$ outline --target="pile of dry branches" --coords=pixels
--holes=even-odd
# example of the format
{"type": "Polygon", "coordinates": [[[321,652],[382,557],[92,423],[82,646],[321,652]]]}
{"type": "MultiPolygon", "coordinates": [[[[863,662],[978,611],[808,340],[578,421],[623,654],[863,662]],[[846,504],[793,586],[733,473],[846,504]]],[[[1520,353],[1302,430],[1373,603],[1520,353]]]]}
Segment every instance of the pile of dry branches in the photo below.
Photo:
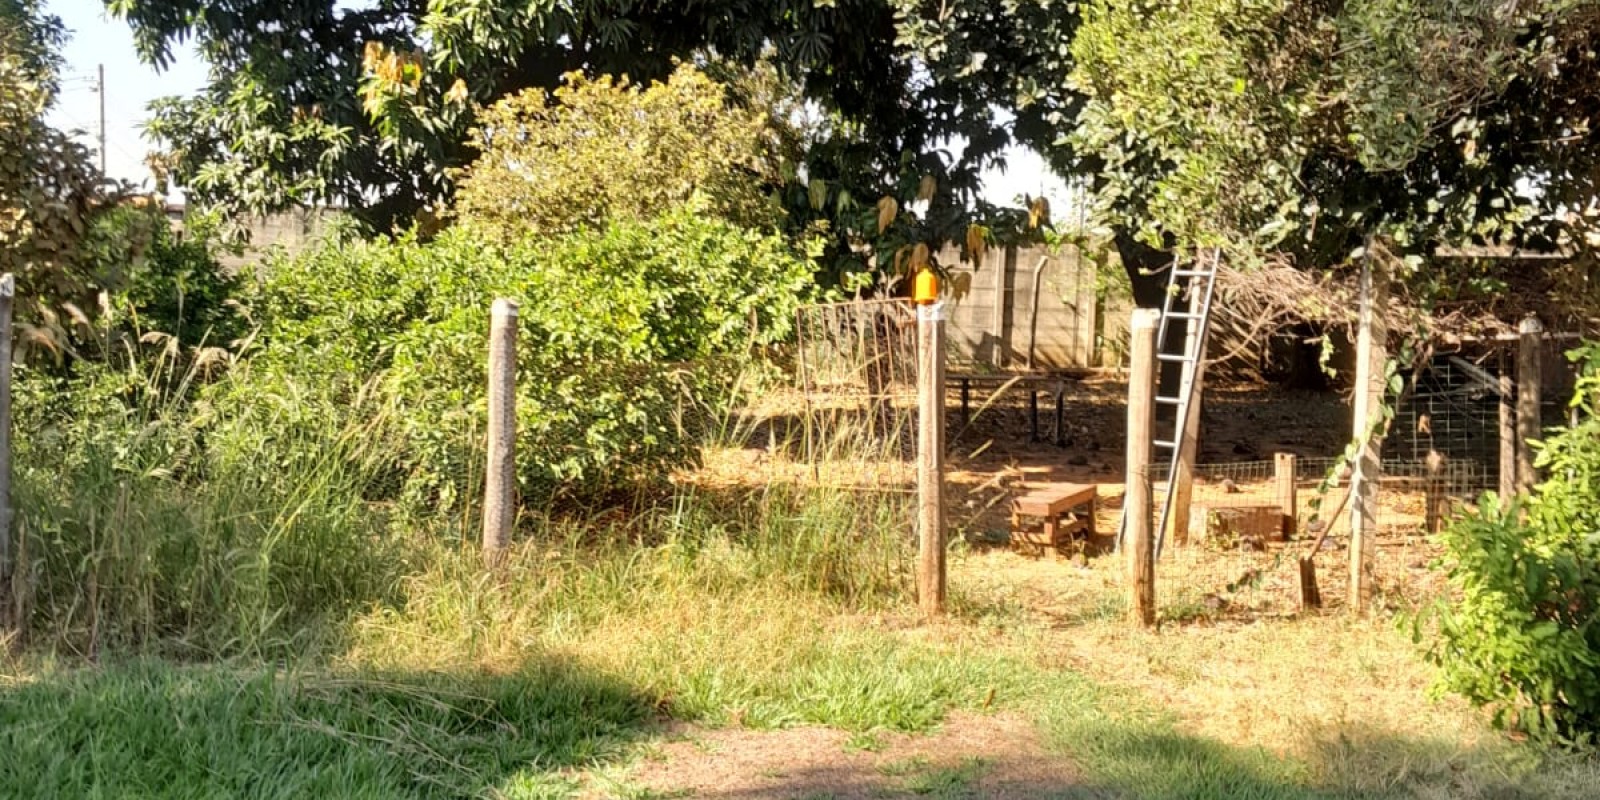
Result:
{"type": "MultiPolygon", "coordinates": [[[[1594,319],[1596,290],[1593,268],[1576,261],[1566,262],[1547,259],[1508,261],[1496,271],[1506,283],[1506,290],[1482,295],[1439,298],[1415,282],[1391,279],[1407,273],[1398,257],[1379,244],[1367,254],[1381,274],[1391,277],[1380,312],[1389,330],[1427,347],[1452,347],[1468,340],[1489,340],[1514,335],[1521,317],[1538,314],[1548,330],[1587,333],[1600,329],[1600,320],[1594,319]]],[[[1316,339],[1344,332],[1353,340],[1359,309],[1359,264],[1332,270],[1307,270],[1280,259],[1241,269],[1224,265],[1219,271],[1212,327],[1216,363],[1260,363],[1271,338],[1299,330],[1316,339]]]]}

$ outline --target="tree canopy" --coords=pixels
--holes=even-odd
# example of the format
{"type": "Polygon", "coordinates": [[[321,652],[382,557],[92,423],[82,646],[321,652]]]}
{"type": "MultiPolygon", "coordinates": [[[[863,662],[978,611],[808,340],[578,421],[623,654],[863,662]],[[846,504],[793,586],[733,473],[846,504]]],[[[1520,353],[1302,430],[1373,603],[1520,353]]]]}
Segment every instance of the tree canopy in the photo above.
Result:
{"type": "Polygon", "coordinates": [[[1208,0],[1176,6],[1120,0],[1093,0],[1073,44],[1076,65],[1070,81],[1087,99],[1070,141],[1070,163],[1090,169],[1108,216],[1154,245],[1227,245],[1242,251],[1284,250],[1314,264],[1337,263],[1369,234],[1386,235],[1411,254],[1473,241],[1553,245],[1593,202],[1597,134],[1590,124],[1597,104],[1597,8],[1593,3],[1395,0],[1330,3],[1307,0],[1208,0]]]}
{"type": "Polygon", "coordinates": [[[75,300],[87,282],[82,247],[91,218],[106,198],[102,178],[87,150],[66,133],[48,126],[44,117],[57,98],[60,52],[66,33],[59,19],[45,13],[38,0],[0,0],[0,154],[0,264],[0,270],[15,273],[25,296],[75,300]]]}
{"type": "Polygon", "coordinates": [[[568,72],[617,75],[642,83],[665,78],[679,60],[711,59],[749,66],[766,55],[798,93],[830,119],[782,196],[791,205],[868,215],[872,202],[885,193],[909,199],[931,174],[939,187],[924,218],[953,224],[974,199],[980,170],[1011,140],[996,115],[994,91],[981,82],[932,80],[911,53],[925,33],[912,23],[931,14],[915,3],[878,0],[697,0],[690,2],[408,2],[389,0],[348,8],[318,0],[201,2],[197,0],[110,0],[108,7],[132,26],[141,55],[154,64],[166,64],[176,43],[192,40],[212,68],[210,84],[199,96],[159,102],[148,130],[167,146],[166,170],[196,201],[236,211],[263,211],[299,202],[345,205],[377,228],[408,224],[420,210],[442,207],[454,192],[454,172],[472,159],[468,133],[478,124],[476,109],[528,89],[554,91],[568,72]],[[940,151],[953,136],[966,144],[959,153],[940,151]]]}
{"type": "MultiPolygon", "coordinates": [[[[796,229],[826,223],[841,261],[853,260],[870,243],[881,268],[912,244],[967,238],[969,222],[983,231],[1026,230],[1026,217],[981,203],[979,174],[1019,142],[1039,150],[1058,173],[1088,181],[1131,269],[1166,262],[1169,250],[1224,244],[1240,254],[1278,254],[1305,265],[1339,264],[1370,235],[1386,236],[1409,258],[1465,243],[1582,247],[1594,209],[1597,134],[1589,122],[1600,107],[1596,49],[1600,10],[1584,0],[1204,0],[1176,5],[1135,0],[755,0],[503,2],[380,0],[353,8],[305,0],[109,0],[110,9],[131,24],[144,57],[163,64],[175,42],[193,40],[213,67],[211,84],[199,97],[159,103],[150,130],[168,145],[167,167],[195,200],[235,211],[260,211],[295,203],[334,203],[383,230],[449,206],[485,108],[524,91],[553,93],[567,73],[626,76],[638,86],[666,78],[679,62],[699,64],[732,87],[731,104],[784,101],[820,117],[801,131],[774,189],[796,229]],[[777,78],[752,95],[716,70],[748,73],[765,59],[777,78]],[[881,214],[886,196],[900,213],[881,214]]],[[[1159,289],[1136,280],[1136,291],[1149,303],[1159,289]]]]}

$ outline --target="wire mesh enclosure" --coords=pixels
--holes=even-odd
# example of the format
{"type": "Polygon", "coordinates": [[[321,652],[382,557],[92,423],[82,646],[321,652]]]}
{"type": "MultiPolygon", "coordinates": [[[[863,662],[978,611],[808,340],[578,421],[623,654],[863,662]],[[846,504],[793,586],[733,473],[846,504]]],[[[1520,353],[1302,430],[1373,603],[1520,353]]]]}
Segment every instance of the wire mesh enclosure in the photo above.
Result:
{"type": "MultiPolygon", "coordinates": [[[[1468,495],[1497,488],[1499,477],[1503,426],[1516,407],[1518,395],[1515,342],[1486,342],[1433,356],[1417,370],[1399,403],[1384,446],[1385,456],[1412,467],[1400,467],[1414,472],[1431,458],[1442,457],[1451,475],[1471,475],[1472,484],[1464,487],[1468,495]]],[[[1566,424],[1567,401],[1574,385],[1575,371],[1564,355],[1566,345],[1561,337],[1551,337],[1541,345],[1540,361],[1543,380],[1540,389],[1541,429],[1566,424]]]]}
{"type": "MultiPolygon", "coordinates": [[[[1220,530],[1231,537],[1246,536],[1246,546],[1270,541],[1319,535],[1325,529],[1335,536],[1348,534],[1350,474],[1341,459],[1329,457],[1295,458],[1285,461],[1257,461],[1196,465],[1186,538],[1200,542],[1220,530]]],[[[1474,502],[1482,492],[1493,488],[1493,477],[1483,465],[1468,460],[1418,459],[1385,459],[1382,464],[1376,521],[1380,530],[1404,535],[1435,528],[1462,504],[1474,502]]],[[[1158,502],[1170,488],[1166,465],[1152,465],[1149,472],[1158,502]]]]}
{"type": "Polygon", "coordinates": [[[904,300],[886,299],[802,306],[797,312],[797,376],[804,396],[803,455],[815,479],[822,483],[869,487],[909,486],[912,482],[916,441],[916,322],[913,307],[904,300]]]}

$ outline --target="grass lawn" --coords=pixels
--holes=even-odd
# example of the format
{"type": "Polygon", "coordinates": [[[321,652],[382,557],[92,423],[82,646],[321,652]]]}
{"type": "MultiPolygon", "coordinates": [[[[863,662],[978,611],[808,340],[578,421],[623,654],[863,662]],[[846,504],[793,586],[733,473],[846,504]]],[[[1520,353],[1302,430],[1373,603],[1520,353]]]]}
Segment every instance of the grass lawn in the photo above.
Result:
{"type": "MultiPolygon", "coordinates": [[[[1027,719],[1048,757],[1070,765],[1069,776],[1020,796],[1175,798],[1475,797],[1593,797],[1600,787],[1596,762],[1516,744],[1488,732],[1478,715],[1453,702],[1431,703],[1409,641],[1388,621],[1354,622],[1338,617],[1173,624],[1156,633],[1131,633],[1120,620],[1113,559],[1098,559],[1088,570],[1000,553],[967,555],[956,562],[959,612],[950,621],[926,626],[894,602],[872,611],[776,584],[719,580],[710,573],[663,569],[667,547],[581,570],[562,567],[563,554],[527,549],[500,587],[469,580],[470,571],[432,575],[403,608],[369,612],[352,623],[338,651],[276,665],[252,661],[190,664],[147,658],[81,663],[32,655],[7,664],[0,694],[0,793],[12,797],[641,797],[671,795],[638,783],[638,771],[690,730],[750,730],[753,740],[822,725],[848,732],[839,751],[871,749],[881,736],[938,734],[953,712],[1027,719]],[[1091,611],[1068,622],[1039,610],[1050,592],[1091,611]]],[[[978,797],[987,756],[904,760],[876,766],[891,796],[978,797]]],[[[779,769],[764,796],[788,796],[779,769]]]]}

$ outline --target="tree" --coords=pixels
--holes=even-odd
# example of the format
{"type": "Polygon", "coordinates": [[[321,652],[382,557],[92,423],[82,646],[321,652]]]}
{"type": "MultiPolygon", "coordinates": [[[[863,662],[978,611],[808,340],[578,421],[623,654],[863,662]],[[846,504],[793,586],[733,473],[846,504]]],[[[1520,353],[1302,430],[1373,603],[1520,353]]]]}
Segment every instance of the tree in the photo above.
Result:
{"type": "Polygon", "coordinates": [[[49,126],[44,119],[58,92],[59,51],[66,37],[60,20],[44,13],[38,0],[0,0],[0,154],[0,264],[0,270],[17,274],[19,295],[50,301],[77,300],[89,281],[81,245],[92,218],[106,202],[106,192],[88,151],[67,134],[49,126]]]}
{"type": "Polygon", "coordinates": [[[1593,206],[1597,135],[1588,122],[1600,99],[1595,49],[1600,20],[1593,3],[1375,0],[1328,4],[1311,0],[1208,0],[1179,7],[1115,0],[1094,1],[1072,46],[1076,62],[1070,83],[1087,98],[1062,160],[1092,172],[1108,216],[1155,248],[1221,245],[1242,253],[1279,250],[1312,265],[1338,263],[1370,235],[1383,235],[1411,257],[1468,241],[1534,244],[1572,243],[1573,214],[1593,206]]]}
{"type": "Polygon", "coordinates": [[[710,53],[747,65],[769,50],[808,97],[823,103],[855,129],[851,138],[870,143],[874,157],[889,154],[872,172],[880,178],[921,163],[899,164],[902,150],[916,162],[943,130],[922,122],[954,109],[935,93],[901,91],[912,84],[911,65],[894,45],[894,12],[882,2],[855,0],[823,3],[756,0],[615,3],[598,0],[571,3],[381,2],[353,10],[318,0],[201,2],[197,0],[111,0],[111,11],[131,24],[141,55],[157,66],[168,62],[174,42],[192,40],[213,67],[212,82],[198,97],[161,102],[150,130],[170,147],[170,173],[200,199],[240,210],[262,210],[297,202],[332,202],[348,206],[379,228],[406,221],[421,208],[440,205],[453,191],[452,171],[468,162],[467,133],[476,123],[474,108],[527,89],[554,90],[569,71],[626,76],[639,83],[665,78],[677,61],[710,53]]]}

